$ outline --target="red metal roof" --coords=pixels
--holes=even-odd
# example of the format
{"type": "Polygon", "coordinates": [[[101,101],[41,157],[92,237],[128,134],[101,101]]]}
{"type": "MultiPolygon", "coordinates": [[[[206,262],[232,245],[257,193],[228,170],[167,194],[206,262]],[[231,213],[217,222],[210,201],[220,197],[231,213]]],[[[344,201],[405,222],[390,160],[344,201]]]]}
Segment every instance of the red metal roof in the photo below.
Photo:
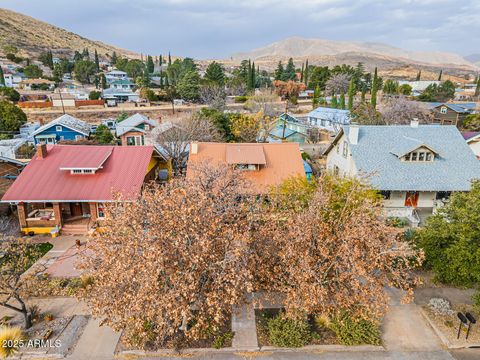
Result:
{"type": "Polygon", "coordinates": [[[1,199],[5,202],[40,202],[87,201],[98,202],[112,200],[113,193],[119,193],[127,200],[132,200],[137,197],[141,189],[153,152],[153,146],[110,146],[54,145],[48,147],[47,156],[43,159],[33,158],[1,199]],[[59,169],[67,162],[74,164],[90,164],[95,156],[91,154],[95,151],[104,155],[111,150],[111,154],[100,169],[94,174],[72,174],[68,171],[59,169]]]}
{"type": "Polygon", "coordinates": [[[81,152],[81,156],[78,156],[77,148],[72,146],[67,149],[64,149],[62,156],[63,158],[60,164],[60,169],[97,169],[101,167],[111,154],[113,150],[113,146],[84,146],[81,152]]]}

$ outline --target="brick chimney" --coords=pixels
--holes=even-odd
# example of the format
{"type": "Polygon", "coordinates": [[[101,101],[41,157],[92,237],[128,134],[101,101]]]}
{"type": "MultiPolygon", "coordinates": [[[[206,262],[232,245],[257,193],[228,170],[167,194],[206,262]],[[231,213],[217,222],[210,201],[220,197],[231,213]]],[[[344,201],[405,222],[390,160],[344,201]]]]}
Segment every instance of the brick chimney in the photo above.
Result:
{"type": "Polygon", "coordinates": [[[44,159],[47,155],[47,146],[45,143],[41,143],[36,145],[36,150],[37,158],[40,159],[44,159]]]}

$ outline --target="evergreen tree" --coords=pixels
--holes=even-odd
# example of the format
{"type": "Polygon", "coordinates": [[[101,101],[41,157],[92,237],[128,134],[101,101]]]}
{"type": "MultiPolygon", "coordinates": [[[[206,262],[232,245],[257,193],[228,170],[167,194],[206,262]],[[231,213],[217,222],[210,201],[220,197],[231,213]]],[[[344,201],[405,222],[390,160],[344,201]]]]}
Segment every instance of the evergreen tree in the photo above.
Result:
{"type": "Polygon", "coordinates": [[[166,73],[165,76],[165,87],[169,88],[168,87],[170,86],[169,81],[168,73],[166,73]]]}
{"type": "Polygon", "coordinates": [[[438,77],[438,81],[441,81],[442,80],[442,76],[443,70],[440,70],[439,76],[438,77]]]}
{"type": "Polygon", "coordinates": [[[98,53],[96,49],[95,50],[94,59],[96,66],[97,70],[101,69],[100,68],[99,61],[98,53]]]}
{"type": "MultiPolygon", "coordinates": [[[[48,64],[47,64],[50,69],[53,69],[54,65],[53,60],[53,54],[51,50],[49,50],[48,53],[48,64]]],[[[29,64],[30,63],[26,64],[29,65],[29,64]]],[[[29,60],[28,58],[27,60],[29,60]]]]}
{"type": "Polygon", "coordinates": [[[115,65],[118,59],[116,52],[117,51],[113,51],[111,58],[111,61],[113,65],[115,65]]]}
{"type": "Polygon", "coordinates": [[[205,77],[204,75],[205,80],[206,80],[218,86],[223,87],[225,82],[225,75],[223,66],[215,61],[213,61],[213,62],[209,64],[205,72],[205,77]]]}
{"type": "Polygon", "coordinates": [[[296,79],[296,75],[295,66],[292,58],[289,58],[287,65],[283,74],[283,76],[282,80],[286,81],[290,80],[294,80],[296,79]]]}
{"type": "Polygon", "coordinates": [[[336,95],[333,94],[332,96],[331,103],[331,107],[334,108],[338,108],[338,101],[336,95]]]}
{"type": "Polygon", "coordinates": [[[169,51],[168,56],[168,66],[170,66],[172,64],[171,55],[169,51]]]}
{"type": "Polygon", "coordinates": [[[274,75],[275,80],[281,80],[283,79],[284,69],[283,65],[281,61],[279,61],[277,68],[274,75]]]}
{"type": "Polygon", "coordinates": [[[4,87],[6,86],[4,75],[4,73],[2,68],[0,65],[0,85],[4,87]]]}
{"type": "Polygon", "coordinates": [[[304,81],[305,85],[309,86],[308,85],[310,79],[309,78],[309,68],[308,59],[307,59],[305,64],[304,77],[304,81]]]}
{"type": "Polygon", "coordinates": [[[477,82],[475,93],[475,96],[479,96],[480,94],[480,77],[479,75],[477,82]]]}
{"type": "Polygon", "coordinates": [[[147,58],[147,66],[146,66],[149,73],[153,73],[154,71],[154,64],[152,56],[148,55],[147,58]]]}
{"type": "Polygon", "coordinates": [[[88,48],[85,48],[83,51],[82,55],[85,60],[89,60],[89,52],[88,48]]]}
{"type": "Polygon", "coordinates": [[[101,87],[102,89],[106,89],[107,87],[107,83],[105,75],[102,72],[101,77],[101,87]]]}
{"type": "Polygon", "coordinates": [[[342,91],[340,95],[340,99],[339,108],[343,110],[346,108],[345,99],[345,93],[342,91]]]}
{"type": "Polygon", "coordinates": [[[252,62],[251,73],[251,79],[250,81],[251,85],[251,89],[254,90],[256,86],[256,73],[255,64],[256,63],[252,62]]]}
{"type": "Polygon", "coordinates": [[[417,73],[416,80],[416,81],[420,81],[421,79],[421,70],[417,73]]]}
{"type": "Polygon", "coordinates": [[[302,63],[301,72],[300,80],[303,84],[304,80],[304,63],[302,63]]]}
{"type": "Polygon", "coordinates": [[[248,63],[247,77],[246,82],[247,88],[248,90],[252,90],[253,86],[252,85],[252,66],[251,61],[249,58],[248,63]]]}
{"type": "Polygon", "coordinates": [[[378,83],[378,79],[377,68],[375,68],[374,75],[372,83],[371,94],[371,104],[375,110],[376,107],[377,99],[378,83]]]}
{"type": "Polygon", "coordinates": [[[163,58],[161,54],[159,57],[159,65],[162,66],[163,64],[163,58]]]}
{"type": "Polygon", "coordinates": [[[143,87],[149,87],[150,85],[150,74],[149,70],[147,66],[144,66],[143,71],[141,82],[143,87]]]}
{"type": "Polygon", "coordinates": [[[314,91],[312,103],[313,110],[314,109],[319,105],[320,95],[320,87],[317,85],[314,91]]]}
{"type": "Polygon", "coordinates": [[[355,93],[356,93],[355,82],[354,78],[352,77],[350,81],[348,92],[348,110],[350,110],[350,112],[353,108],[353,104],[355,93]]]}

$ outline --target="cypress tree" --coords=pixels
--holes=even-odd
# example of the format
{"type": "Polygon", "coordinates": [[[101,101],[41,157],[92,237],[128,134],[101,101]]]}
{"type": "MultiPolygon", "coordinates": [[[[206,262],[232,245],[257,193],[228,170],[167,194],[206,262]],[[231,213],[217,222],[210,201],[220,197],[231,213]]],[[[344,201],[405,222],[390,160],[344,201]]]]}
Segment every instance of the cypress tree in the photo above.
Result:
{"type": "Polygon", "coordinates": [[[480,77],[479,75],[477,82],[477,84],[475,92],[475,96],[479,96],[480,94],[480,77]]]}
{"type": "Polygon", "coordinates": [[[340,109],[344,110],[346,106],[345,101],[345,93],[342,91],[340,95],[340,101],[339,105],[340,109]]]}
{"type": "Polygon", "coordinates": [[[441,81],[442,80],[442,76],[443,70],[440,70],[439,76],[438,77],[438,81],[441,81]]]}
{"type": "Polygon", "coordinates": [[[253,91],[256,87],[256,73],[255,64],[256,63],[252,62],[251,75],[251,83],[252,89],[253,91]]]}
{"type": "Polygon", "coordinates": [[[320,89],[318,85],[317,85],[314,91],[312,103],[312,108],[315,109],[319,104],[320,93],[320,89]]]}
{"type": "Polygon", "coordinates": [[[118,59],[117,55],[115,51],[114,50],[111,57],[111,61],[113,65],[115,65],[118,59]]]}
{"type": "Polygon", "coordinates": [[[335,94],[332,95],[331,106],[333,108],[338,108],[338,103],[337,98],[335,94]]]}
{"type": "Polygon", "coordinates": [[[155,67],[152,56],[148,55],[147,58],[147,69],[149,73],[153,73],[154,71],[154,67],[155,67]]]}
{"type": "Polygon", "coordinates": [[[168,87],[169,87],[169,82],[168,73],[166,73],[165,76],[165,86],[168,87]]]}
{"type": "Polygon", "coordinates": [[[418,72],[416,77],[416,81],[420,81],[421,79],[421,70],[418,71],[420,72],[418,72]]]}
{"type": "Polygon", "coordinates": [[[53,61],[53,54],[51,50],[49,50],[48,53],[48,67],[51,69],[53,69],[54,66],[53,61]]]}
{"type": "Polygon", "coordinates": [[[163,64],[163,58],[161,54],[159,57],[159,65],[162,66],[163,64]]]}
{"type": "Polygon", "coordinates": [[[106,89],[107,88],[107,84],[105,75],[102,72],[101,77],[101,85],[102,89],[106,89]]]}
{"type": "Polygon", "coordinates": [[[2,68],[0,65],[0,85],[5,86],[6,86],[5,80],[4,77],[4,73],[2,68]]]}
{"type": "Polygon", "coordinates": [[[303,84],[304,80],[304,63],[302,63],[301,71],[300,82],[302,82],[303,84]]]}
{"type": "Polygon", "coordinates": [[[94,57],[97,70],[99,70],[100,69],[99,64],[99,59],[97,50],[95,48],[95,52],[94,57]]]}
{"type": "Polygon", "coordinates": [[[309,75],[309,68],[308,59],[307,59],[305,64],[304,75],[304,82],[307,87],[308,87],[309,75]]]}
{"type": "Polygon", "coordinates": [[[171,55],[169,51],[168,56],[168,66],[170,66],[172,64],[171,55]]]}
{"type": "Polygon", "coordinates": [[[353,109],[353,105],[354,97],[356,92],[355,87],[355,82],[352,76],[352,80],[351,78],[348,91],[348,110],[352,111],[351,110],[353,109]]]}
{"type": "Polygon", "coordinates": [[[371,97],[371,103],[374,109],[376,108],[377,98],[378,85],[378,81],[377,68],[375,68],[374,75],[372,82],[371,97]]]}

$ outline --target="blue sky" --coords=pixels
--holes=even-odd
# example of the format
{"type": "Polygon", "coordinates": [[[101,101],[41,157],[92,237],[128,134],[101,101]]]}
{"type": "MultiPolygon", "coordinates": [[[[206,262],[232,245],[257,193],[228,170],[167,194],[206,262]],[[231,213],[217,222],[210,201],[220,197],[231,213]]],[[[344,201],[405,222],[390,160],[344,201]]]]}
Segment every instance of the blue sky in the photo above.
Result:
{"type": "Polygon", "coordinates": [[[290,36],[298,36],[336,40],[381,42],[411,50],[428,51],[448,51],[466,55],[480,52],[480,0],[220,0],[56,0],[0,0],[0,6],[23,13],[87,37],[135,51],[154,55],[167,53],[198,58],[225,58],[234,53],[253,49],[290,36]]]}

